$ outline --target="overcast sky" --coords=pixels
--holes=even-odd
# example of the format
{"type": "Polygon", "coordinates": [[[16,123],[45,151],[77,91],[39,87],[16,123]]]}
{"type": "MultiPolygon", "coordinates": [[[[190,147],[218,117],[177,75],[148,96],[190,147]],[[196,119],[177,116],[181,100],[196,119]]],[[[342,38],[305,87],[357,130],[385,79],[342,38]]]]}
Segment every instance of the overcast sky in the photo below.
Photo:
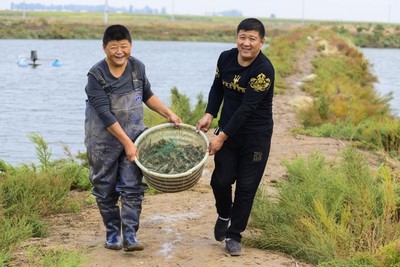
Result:
{"type": "MultiPolygon", "coordinates": [[[[108,0],[109,6],[120,7],[128,7],[132,5],[135,8],[142,8],[146,6],[159,9],[166,8],[167,13],[184,14],[201,15],[234,9],[241,11],[244,16],[249,17],[253,17],[266,18],[273,14],[278,18],[324,20],[347,21],[382,22],[400,23],[400,0],[198,0],[196,1],[190,0],[108,0]]],[[[105,4],[105,0],[25,0],[26,3],[57,4],[75,4],[100,5],[105,4]]],[[[21,4],[24,0],[0,0],[0,10],[9,9],[12,2],[21,4]]]]}

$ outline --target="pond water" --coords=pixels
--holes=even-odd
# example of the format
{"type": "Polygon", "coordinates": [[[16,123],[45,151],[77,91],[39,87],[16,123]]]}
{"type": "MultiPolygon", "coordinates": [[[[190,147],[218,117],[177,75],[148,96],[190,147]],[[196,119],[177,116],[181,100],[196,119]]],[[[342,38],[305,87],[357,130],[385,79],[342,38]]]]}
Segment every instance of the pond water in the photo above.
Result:
{"type": "MultiPolygon", "coordinates": [[[[0,120],[1,124],[0,133],[0,158],[11,164],[37,162],[34,145],[28,138],[29,133],[38,133],[43,136],[51,149],[54,159],[66,157],[62,147],[67,146],[74,155],[79,151],[86,151],[83,143],[84,133],[83,127],[85,102],[86,96],[84,90],[87,79],[86,74],[92,65],[104,57],[100,40],[0,40],[0,50],[3,54],[3,58],[0,62],[1,81],[0,86],[0,120]],[[39,66],[35,68],[29,67],[19,67],[16,63],[19,55],[23,55],[29,58],[32,50],[37,52],[39,66]],[[55,68],[51,64],[56,57],[60,59],[63,65],[55,68]]],[[[219,54],[224,50],[234,47],[236,44],[222,43],[139,41],[134,41],[132,54],[145,63],[148,77],[152,85],[152,89],[168,106],[170,99],[170,90],[174,87],[191,99],[192,103],[196,103],[196,97],[201,94],[206,98],[214,76],[216,63],[219,54]]],[[[373,70],[380,80],[376,88],[382,95],[392,91],[394,97],[391,103],[393,110],[399,114],[400,100],[400,79],[399,75],[400,55],[400,50],[392,49],[361,49],[366,57],[373,65],[373,70]]]]}

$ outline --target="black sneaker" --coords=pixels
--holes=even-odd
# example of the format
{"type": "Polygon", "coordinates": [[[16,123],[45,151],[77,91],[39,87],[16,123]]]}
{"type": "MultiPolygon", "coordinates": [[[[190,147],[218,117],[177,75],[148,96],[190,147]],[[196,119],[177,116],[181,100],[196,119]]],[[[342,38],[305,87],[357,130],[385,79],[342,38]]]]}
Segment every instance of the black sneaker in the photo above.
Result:
{"type": "Polygon", "coordinates": [[[214,236],[216,240],[222,242],[224,239],[225,241],[226,234],[227,228],[228,230],[229,220],[226,220],[226,221],[219,218],[218,218],[215,224],[214,231],[214,236]]]}
{"type": "Polygon", "coordinates": [[[232,256],[240,256],[241,254],[241,247],[239,242],[233,239],[229,238],[227,238],[226,241],[225,251],[232,256]]]}

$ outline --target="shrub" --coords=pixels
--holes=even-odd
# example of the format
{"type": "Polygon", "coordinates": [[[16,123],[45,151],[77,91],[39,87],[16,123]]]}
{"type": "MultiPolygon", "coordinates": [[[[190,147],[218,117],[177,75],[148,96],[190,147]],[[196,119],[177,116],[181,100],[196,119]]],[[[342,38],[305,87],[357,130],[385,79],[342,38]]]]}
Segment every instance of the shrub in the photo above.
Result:
{"type": "Polygon", "coordinates": [[[184,122],[191,125],[195,125],[197,122],[204,114],[206,106],[206,102],[203,101],[203,97],[200,93],[197,98],[197,102],[194,109],[192,111],[190,104],[190,98],[183,94],[180,94],[177,88],[171,88],[171,110],[175,112],[182,120],[184,122]]]}
{"type": "MultiPolygon", "coordinates": [[[[171,89],[171,105],[170,109],[181,118],[184,123],[191,125],[195,125],[197,122],[204,114],[207,103],[203,99],[202,93],[197,96],[197,102],[193,110],[190,105],[190,99],[185,95],[180,93],[178,89],[175,87],[171,89]]],[[[150,110],[147,107],[144,111],[144,121],[147,126],[151,127],[166,122],[166,119],[157,113],[150,110]]]]}
{"type": "MultiPolygon", "coordinates": [[[[323,262],[356,260],[358,255],[363,254],[363,260],[357,262],[361,264],[366,259],[371,258],[375,260],[377,251],[383,246],[400,238],[400,224],[397,218],[397,209],[400,205],[396,190],[398,183],[389,169],[382,166],[375,174],[371,172],[365,159],[351,147],[343,151],[343,158],[337,166],[327,162],[320,154],[314,153],[308,158],[299,158],[293,162],[285,162],[288,172],[288,180],[278,184],[276,193],[272,198],[261,187],[256,197],[251,218],[251,224],[256,230],[254,235],[247,242],[261,248],[281,251],[303,260],[316,264],[322,264],[323,262]]],[[[324,266],[347,266],[338,264],[324,266]]]]}
{"type": "Polygon", "coordinates": [[[60,176],[55,176],[50,173],[37,173],[31,170],[24,172],[19,172],[13,176],[8,176],[2,183],[0,189],[0,193],[3,194],[3,203],[4,213],[6,217],[10,218],[14,216],[21,217],[34,214],[45,215],[62,210],[64,205],[64,201],[70,189],[71,181],[64,179],[60,176]]]}
{"type": "Polygon", "coordinates": [[[60,175],[61,173],[62,178],[67,180],[70,181],[71,185],[70,189],[72,190],[75,189],[88,190],[92,187],[91,183],[89,179],[89,169],[82,166],[74,162],[67,162],[61,166],[60,175]]]}

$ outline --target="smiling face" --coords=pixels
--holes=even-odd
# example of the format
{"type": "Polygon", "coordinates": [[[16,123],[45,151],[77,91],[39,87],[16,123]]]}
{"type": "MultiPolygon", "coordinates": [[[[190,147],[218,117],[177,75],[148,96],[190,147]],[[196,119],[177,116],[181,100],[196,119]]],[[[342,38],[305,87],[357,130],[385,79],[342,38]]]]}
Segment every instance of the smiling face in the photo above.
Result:
{"type": "Polygon", "coordinates": [[[131,53],[132,44],[128,40],[124,39],[125,40],[113,40],[109,41],[106,45],[103,45],[103,49],[107,57],[107,60],[106,58],[108,64],[113,66],[114,67],[120,67],[125,65],[131,53]]]}
{"type": "Polygon", "coordinates": [[[237,35],[236,44],[237,44],[237,48],[239,52],[238,57],[239,64],[244,65],[249,65],[257,56],[260,52],[264,44],[264,38],[261,38],[258,32],[259,31],[251,30],[246,31],[244,30],[240,30],[237,35]]]}

